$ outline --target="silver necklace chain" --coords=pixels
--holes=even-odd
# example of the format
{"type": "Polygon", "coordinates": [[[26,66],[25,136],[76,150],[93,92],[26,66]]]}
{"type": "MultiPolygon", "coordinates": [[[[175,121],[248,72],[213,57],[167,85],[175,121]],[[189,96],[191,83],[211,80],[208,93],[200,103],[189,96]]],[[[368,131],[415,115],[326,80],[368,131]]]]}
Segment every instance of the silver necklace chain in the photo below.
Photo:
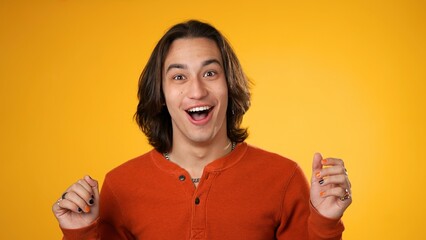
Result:
{"type": "MultiPolygon", "coordinates": [[[[168,152],[164,152],[163,155],[164,156],[166,160],[170,161],[170,157],[168,152]]],[[[192,181],[195,185],[195,183],[199,183],[201,179],[202,178],[191,178],[192,181]]],[[[233,151],[235,149],[236,145],[236,143],[234,142],[232,142],[231,151],[233,151]]]]}

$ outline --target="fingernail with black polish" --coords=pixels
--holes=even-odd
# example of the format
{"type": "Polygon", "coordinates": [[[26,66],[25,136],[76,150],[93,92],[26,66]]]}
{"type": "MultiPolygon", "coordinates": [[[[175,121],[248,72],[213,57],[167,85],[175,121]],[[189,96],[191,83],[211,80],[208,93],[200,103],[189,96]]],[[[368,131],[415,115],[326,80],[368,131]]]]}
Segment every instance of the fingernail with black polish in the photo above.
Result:
{"type": "Polygon", "coordinates": [[[92,205],[94,204],[94,199],[92,198],[89,200],[89,204],[92,205]]]}
{"type": "Polygon", "coordinates": [[[78,211],[80,214],[82,211],[82,210],[79,206],[78,211]]]}
{"type": "Polygon", "coordinates": [[[319,185],[320,183],[321,185],[324,183],[324,179],[322,179],[319,181],[319,185]]]}

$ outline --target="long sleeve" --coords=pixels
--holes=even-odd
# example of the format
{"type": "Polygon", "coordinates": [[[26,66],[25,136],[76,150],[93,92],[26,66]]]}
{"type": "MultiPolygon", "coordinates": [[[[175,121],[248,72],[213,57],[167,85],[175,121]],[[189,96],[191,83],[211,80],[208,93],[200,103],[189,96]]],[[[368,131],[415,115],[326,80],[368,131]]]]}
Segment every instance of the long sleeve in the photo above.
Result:
{"type": "MultiPolygon", "coordinates": [[[[125,217],[122,211],[125,207],[125,203],[120,204],[119,198],[115,195],[110,183],[111,179],[107,176],[104,182],[101,193],[100,200],[100,211],[99,226],[98,226],[101,237],[102,240],[126,240],[135,239],[129,232],[125,226],[125,217]]],[[[121,190],[125,189],[125,186],[119,186],[124,189],[121,190]]]]}
{"type": "Polygon", "coordinates": [[[277,230],[277,239],[280,240],[288,239],[325,240],[338,240],[342,238],[342,233],[344,229],[343,224],[340,219],[328,219],[319,214],[310,203],[309,190],[309,185],[303,173],[299,167],[296,167],[284,194],[281,221],[281,223],[277,230]]]}

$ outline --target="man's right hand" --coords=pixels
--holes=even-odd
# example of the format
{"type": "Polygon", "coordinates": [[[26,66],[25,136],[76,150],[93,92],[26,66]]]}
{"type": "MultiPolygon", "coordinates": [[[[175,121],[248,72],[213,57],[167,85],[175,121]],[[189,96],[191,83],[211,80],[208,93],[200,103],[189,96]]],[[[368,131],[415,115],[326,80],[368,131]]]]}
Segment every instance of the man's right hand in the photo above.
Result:
{"type": "Polygon", "coordinates": [[[99,216],[99,193],[98,182],[89,176],[85,176],[84,178],[79,180],[68,188],[52,206],[52,210],[61,227],[65,229],[76,229],[86,227],[92,224],[99,216]]]}

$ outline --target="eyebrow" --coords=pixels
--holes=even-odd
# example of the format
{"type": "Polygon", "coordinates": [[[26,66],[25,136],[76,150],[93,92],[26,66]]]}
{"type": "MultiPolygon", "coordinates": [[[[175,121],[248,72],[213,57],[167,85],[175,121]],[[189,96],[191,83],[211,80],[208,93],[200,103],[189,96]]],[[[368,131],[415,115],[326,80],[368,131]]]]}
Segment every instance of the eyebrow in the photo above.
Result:
{"type": "Polygon", "coordinates": [[[205,61],[202,63],[202,65],[203,67],[211,64],[215,63],[222,67],[221,63],[216,59],[210,59],[205,61]]]}
{"type": "MultiPolygon", "coordinates": [[[[167,69],[166,72],[166,73],[170,70],[174,68],[181,69],[186,69],[189,67],[185,64],[170,64],[167,69]]],[[[210,59],[202,62],[202,67],[212,64],[216,63],[217,64],[222,67],[221,63],[216,59],[210,59]]]]}

